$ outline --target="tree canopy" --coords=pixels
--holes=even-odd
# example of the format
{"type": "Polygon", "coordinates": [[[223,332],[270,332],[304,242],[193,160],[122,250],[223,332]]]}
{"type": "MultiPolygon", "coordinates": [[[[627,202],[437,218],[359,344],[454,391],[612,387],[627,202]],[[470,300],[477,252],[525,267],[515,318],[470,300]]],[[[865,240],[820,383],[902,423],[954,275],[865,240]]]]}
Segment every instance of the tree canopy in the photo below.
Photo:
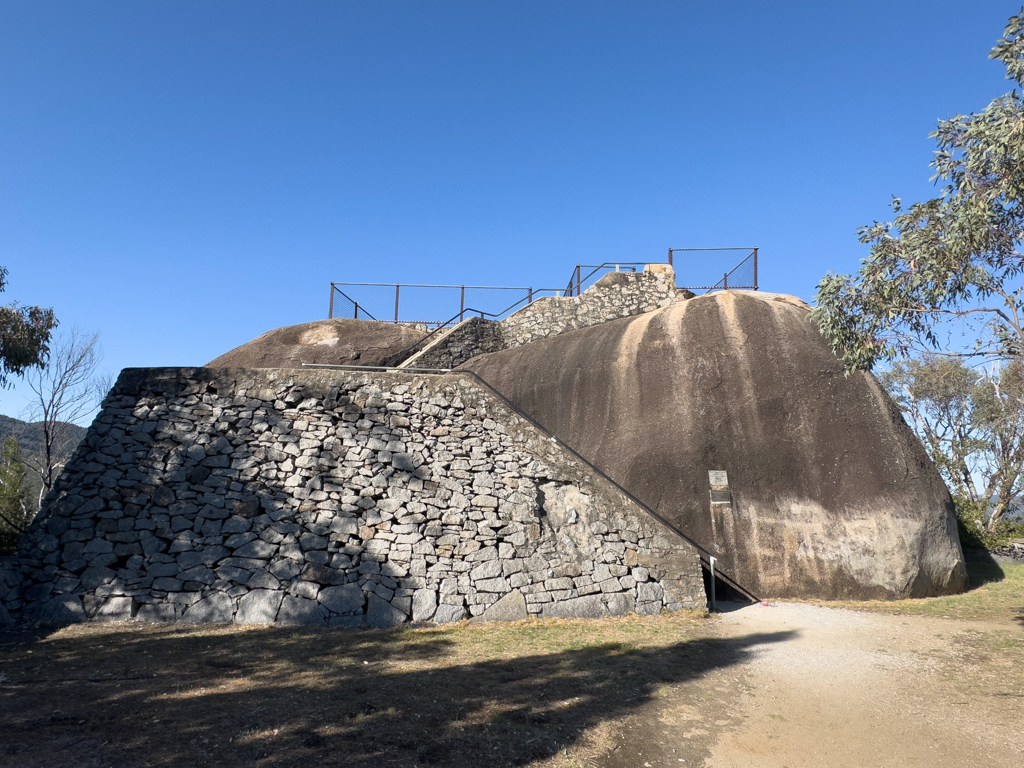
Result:
{"type": "Polygon", "coordinates": [[[989,533],[996,533],[1007,514],[1018,509],[1024,496],[1024,361],[1014,360],[985,373],[966,366],[963,359],[929,355],[920,358],[898,361],[879,376],[880,380],[909,419],[954,496],[969,503],[970,509],[982,512],[989,533]]]}
{"type": "MultiPolygon", "coordinates": [[[[51,333],[57,324],[53,311],[36,306],[32,307],[21,307],[16,303],[0,306],[0,387],[7,387],[10,375],[20,375],[32,367],[44,367],[47,358],[51,333]]],[[[0,266],[0,293],[6,289],[7,270],[0,266]]]]}
{"type": "MultiPolygon", "coordinates": [[[[983,111],[942,121],[935,132],[934,181],[944,186],[939,197],[904,208],[899,198],[893,198],[894,222],[877,222],[858,231],[859,240],[870,247],[870,253],[855,276],[830,273],[819,283],[813,318],[849,371],[870,368],[878,362],[925,350],[939,350],[946,355],[1008,360],[1024,357],[1024,258],[1019,249],[1024,227],[1024,105],[1016,89],[992,101],[983,111]],[[944,330],[952,335],[944,343],[944,330]]],[[[1010,18],[1003,35],[989,55],[1006,66],[1006,77],[1024,88],[1024,11],[1010,18]]]]}

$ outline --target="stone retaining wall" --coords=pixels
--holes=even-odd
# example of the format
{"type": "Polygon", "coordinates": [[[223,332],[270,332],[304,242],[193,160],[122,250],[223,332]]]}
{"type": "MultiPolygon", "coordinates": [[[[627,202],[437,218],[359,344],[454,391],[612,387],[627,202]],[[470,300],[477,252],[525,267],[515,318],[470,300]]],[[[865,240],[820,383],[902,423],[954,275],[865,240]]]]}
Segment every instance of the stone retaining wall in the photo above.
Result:
{"type": "Polygon", "coordinates": [[[676,288],[674,272],[668,265],[651,265],[644,272],[609,272],[578,296],[546,297],[538,300],[501,321],[490,321],[476,317],[466,321],[403,363],[401,367],[420,368],[453,368],[477,355],[509,349],[540,339],[659,309],[694,296],[688,291],[676,288]]]}
{"type": "Polygon", "coordinates": [[[445,622],[466,618],[511,619],[532,616],[590,616],[706,607],[700,565],[695,550],[466,376],[229,369],[127,369],[122,375],[21,545],[18,557],[0,561],[0,619],[22,616],[62,621],[83,619],[389,626],[411,620],[445,622]]]}

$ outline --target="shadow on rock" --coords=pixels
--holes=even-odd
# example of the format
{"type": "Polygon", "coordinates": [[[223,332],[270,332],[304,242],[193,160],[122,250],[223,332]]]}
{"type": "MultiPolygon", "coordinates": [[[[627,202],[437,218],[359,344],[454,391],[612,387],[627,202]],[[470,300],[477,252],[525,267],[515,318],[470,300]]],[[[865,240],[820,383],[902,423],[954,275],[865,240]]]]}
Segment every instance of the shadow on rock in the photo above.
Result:
{"type": "Polygon", "coordinates": [[[445,632],[335,632],[306,629],[254,629],[243,633],[172,628],[145,632],[113,632],[88,638],[59,637],[35,644],[33,656],[9,657],[5,668],[26,670],[0,685],[0,717],[5,724],[5,759],[21,765],[127,766],[138,765],[342,765],[354,768],[389,766],[523,766],[573,745],[589,727],[628,715],[654,698],[661,687],[681,683],[750,658],[752,645],[788,640],[794,633],[782,632],[723,639],[695,639],[663,648],[638,650],[618,642],[502,660],[465,661],[473,652],[463,647],[457,664],[445,632]]]}

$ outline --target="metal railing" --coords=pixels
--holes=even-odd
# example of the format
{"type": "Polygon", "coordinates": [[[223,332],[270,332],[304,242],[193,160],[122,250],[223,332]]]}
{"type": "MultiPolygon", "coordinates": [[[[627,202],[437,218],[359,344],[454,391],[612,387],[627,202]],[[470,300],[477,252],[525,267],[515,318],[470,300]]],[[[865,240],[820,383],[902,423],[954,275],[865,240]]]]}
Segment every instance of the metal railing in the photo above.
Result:
{"type": "Polygon", "coordinates": [[[758,290],[758,247],[746,247],[744,248],[709,248],[705,249],[685,248],[670,248],[668,252],[668,263],[673,266],[676,273],[678,286],[692,291],[730,289],[758,290]]]}
{"type": "MultiPolygon", "coordinates": [[[[328,318],[347,317],[441,328],[463,320],[473,313],[497,319],[546,295],[561,296],[577,296],[610,271],[637,272],[654,261],[638,262],[607,262],[596,265],[576,265],[565,288],[549,288],[449,285],[331,282],[328,318]]],[[[706,291],[731,288],[758,290],[758,248],[669,249],[667,264],[675,270],[677,288],[695,291],[706,291]]]]}
{"type": "Polygon", "coordinates": [[[532,302],[536,296],[542,294],[545,290],[526,287],[362,283],[332,282],[328,318],[347,317],[407,324],[439,327],[460,321],[467,316],[482,311],[469,306],[486,307],[484,313],[495,316],[532,302]],[[458,311],[449,316],[457,306],[458,311]]]}
{"type": "MultiPolygon", "coordinates": [[[[376,370],[402,374],[419,373],[444,375],[448,374],[465,375],[471,377],[492,394],[517,415],[525,420],[577,459],[651,517],[661,523],[683,540],[695,548],[702,563],[710,568],[720,559],[685,533],[677,526],[643,502],[602,470],[557,436],[489,382],[472,370],[428,369],[413,368],[409,369],[399,369],[389,366],[360,366],[302,363],[303,367],[341,369],[359,371],[376,370]]],[[[760,599],[744,587],[728,573],[716,567],[715,576],[754,602],[760,599]]]]}

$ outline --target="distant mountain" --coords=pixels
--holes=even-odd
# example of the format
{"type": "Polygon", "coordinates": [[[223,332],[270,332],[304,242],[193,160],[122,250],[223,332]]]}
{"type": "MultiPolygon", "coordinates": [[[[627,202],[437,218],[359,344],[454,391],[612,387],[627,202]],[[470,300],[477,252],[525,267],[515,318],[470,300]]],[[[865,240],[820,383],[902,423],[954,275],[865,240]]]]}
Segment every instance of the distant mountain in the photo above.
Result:
{"type": "MultiPolygon", "coordinates": [[[[7,416],[0,415],[0,444],[13,434],[17,440],[21,451],[25,455],[40,455],[43,450],[43,431],[41,423],[31,423],[7,416]]],[[[71,439],[69,449],[71,453],[87,432],[86,428],[71,424],[65,424],[71,439]]]]}
{"type": "MultiPolygon", "coordinates": [[[[25,459],[30,459],[43,453],[43,430],[40,423],[31,423],[7,416],[0,415],[0,446],[12,434],[18,442],[20,455],[25,459]]],[[[30,470],[26,473],[25,482],[33,510],[39,498],[41,482],[38,476],[30,470]]],[[[73,424],[62,423],[67,429],[70,440],[67,449],[68,454],[72,453],[88,431],[84,428],[73,424]]]]}

